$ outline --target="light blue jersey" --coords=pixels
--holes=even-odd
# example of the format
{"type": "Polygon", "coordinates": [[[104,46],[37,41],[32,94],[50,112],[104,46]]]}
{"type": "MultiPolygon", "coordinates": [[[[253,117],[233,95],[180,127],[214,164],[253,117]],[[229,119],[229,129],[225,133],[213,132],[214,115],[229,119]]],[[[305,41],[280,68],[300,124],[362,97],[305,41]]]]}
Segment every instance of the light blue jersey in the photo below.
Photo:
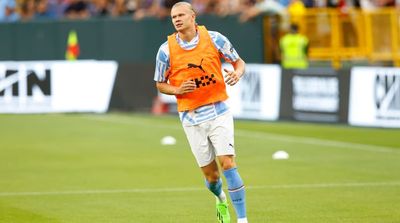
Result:
{"type": "MultiPolygon", "coordinates": [[[[205,105],[190,111],[179,112],[179,116],[181,120],[184,125],[196,125],[201,123],[215,118],[229,111],[228,106],[226,102],[222,101],[213,104],[205,105]]],[[[224,58],[225,61],[230,63],[238,60],[239,56],[228,39],[220,33],[213,31],[208,31],[214,45],[220,54],[220,58],[224,58]]],[[[154,80],[158,82],[167,82],[166,74],[169,72],[170,66],[170,61],[169,52],[168,41],[167,41],[161,45],[158,51],[156,59],[156,65],[154,77],[154,80]]],[[[196,47],[199,41],[199,34],[196,35],[189,43],[181,39],[176,34],[176,39],[181,47],[186,50],[190,50],[196,47]]]]}

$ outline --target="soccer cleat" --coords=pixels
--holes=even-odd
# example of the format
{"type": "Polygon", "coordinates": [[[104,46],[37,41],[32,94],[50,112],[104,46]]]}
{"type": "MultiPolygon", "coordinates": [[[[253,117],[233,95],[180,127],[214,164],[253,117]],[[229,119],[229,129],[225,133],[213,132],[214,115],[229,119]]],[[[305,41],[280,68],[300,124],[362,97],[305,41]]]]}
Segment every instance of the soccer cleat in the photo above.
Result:
{"type": "Polygon", "coordinates": [[[228,203],[226,202],[219,202],[217,198],[216,208],[217,212],[217,218],[219,223],[230,223],[230,216],[228,208],[228,203]]]}

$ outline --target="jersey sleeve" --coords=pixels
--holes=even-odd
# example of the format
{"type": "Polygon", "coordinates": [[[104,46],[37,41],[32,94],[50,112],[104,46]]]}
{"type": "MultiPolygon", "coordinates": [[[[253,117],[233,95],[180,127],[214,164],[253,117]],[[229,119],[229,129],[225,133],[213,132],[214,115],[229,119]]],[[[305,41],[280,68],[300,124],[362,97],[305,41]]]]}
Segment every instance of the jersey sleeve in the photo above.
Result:
{"type": "Polygon", "coordinates": [[[221,57],[227,62],[234,62],[238,60],[240,58],[237,52],[231,43],[228,39],[228,38],[221,34],[221,33],[213,31],[209,31],[210,36],[221,57]]]}
{"type": "Polygon", "coordinates": [[[159,82],[166,82],[167,80],[166,75],[169,71],[170,62],[169,61],[169,53],[168,44],[166,41],[165,43],[161,45],[158,51],[156,58],[156,63],[154,77],[154,81],[159,82]]]}

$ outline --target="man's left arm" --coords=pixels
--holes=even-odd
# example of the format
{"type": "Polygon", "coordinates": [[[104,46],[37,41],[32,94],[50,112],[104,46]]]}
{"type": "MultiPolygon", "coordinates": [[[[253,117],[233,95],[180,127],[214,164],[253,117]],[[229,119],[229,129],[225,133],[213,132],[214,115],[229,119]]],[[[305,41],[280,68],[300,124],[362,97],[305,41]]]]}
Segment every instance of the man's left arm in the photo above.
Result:
{"type": "Polygon", "coordinates": [[[234,69],[233,71],[230,71],[226,69],[223,70],[226,72],[225,77],[225,83],[232,86],[236,84],[243,75],[245,70],[245,63],[240,57],[235,49],[228,39],[223,35],[217,32],[212,32],[210,32],[211,36],[211,37],[222,58],[227,62],[231,63],[234,69]]]}
{"type": "Polygon", "coordinates": [[[236,84],[244,74],[245,68],[245,62],[239,57],[236,61],[232,62],[231,63],[234,69],[233,71],[228,71],[230,70],[224,69],[225,73],[226,71],[225,77],[225,81],[228,85],[232,86],[236,84]]]}

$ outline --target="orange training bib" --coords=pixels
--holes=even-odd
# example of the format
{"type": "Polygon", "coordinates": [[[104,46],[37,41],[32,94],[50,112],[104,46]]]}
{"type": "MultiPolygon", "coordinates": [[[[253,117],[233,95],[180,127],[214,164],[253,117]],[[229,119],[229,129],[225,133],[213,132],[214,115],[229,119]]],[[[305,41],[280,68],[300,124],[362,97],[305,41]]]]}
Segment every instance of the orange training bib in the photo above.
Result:
{"type": "Polygon", "coordinates": [[[228,98],[224,81],[221,69],[221,63],[219,53],[215,47],[207,30],[204,26],[198,26],[199,40],[198,44],[193,50],[183,50],[176,40],[176,32],[168,37],[168,42],[170,54],[170,71],[168,76],[169,84],[176,86],[180,86],[182,82],[190,79],[196,82],[196,88],[193,92],[180,95],[176,95],[178,108],[178,111],[192,110],[203,105],[225,100],[228,98]]]}

